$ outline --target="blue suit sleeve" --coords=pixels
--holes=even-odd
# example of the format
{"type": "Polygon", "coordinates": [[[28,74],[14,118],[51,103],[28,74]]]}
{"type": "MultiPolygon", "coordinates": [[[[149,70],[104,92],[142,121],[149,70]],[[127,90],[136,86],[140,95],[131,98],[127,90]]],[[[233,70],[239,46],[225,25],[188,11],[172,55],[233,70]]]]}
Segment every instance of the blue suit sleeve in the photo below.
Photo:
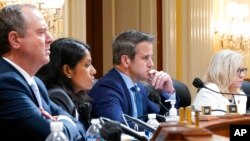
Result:
{"type": "MultiPolygon", "coordinates": [[[[30,88],[26,82],[19,78],[13,79],[13,76],[9,77],[5,77],[0,80],[0,93],[1,91],[0,98],[0,119],[1,128],[4,128],[6,130],[11,130],[21,140],[33,140],[40,141],[40,140],[44,141],[47,136],[49,135],[50,131],[50,124],[51,120],[45,119],[37,105],[34,103],[34,99],[30,88]]],[[[43,108],[49,113],[54,116],[57,114],[63,114],[68,115],[60,108],[49,100],[47,98],[48,96],[46,92],[46,94],[42,94],[42,100],[43,108]],[[45,98],[44,95],[47,95],[45,98]]],[[[76,128],[67,121],[63,121],[64,125],[64,131],[66,135],[71,139],[69,140],[74,140],[75,138],[79,138],[79,133],[76,128]]],[[[79,130],[81,128],[79,125],[79,130]]]]}

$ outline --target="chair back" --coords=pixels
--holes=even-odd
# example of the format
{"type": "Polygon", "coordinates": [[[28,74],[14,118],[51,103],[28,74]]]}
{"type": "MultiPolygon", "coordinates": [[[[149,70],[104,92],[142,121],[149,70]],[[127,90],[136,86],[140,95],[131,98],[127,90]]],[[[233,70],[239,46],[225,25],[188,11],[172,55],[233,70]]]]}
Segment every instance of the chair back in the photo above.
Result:
{"type": "MultiPolygon", "coordinates": [[[[243,82],[242,87],[241,87],[243,91],[244,91],[246,95],[249,95],[250,95],[250,79],[245,79],[243,82]]],[[[250,97],[248,96],[247,99],[246,109],[249,110],[250,108],[250,97]]]]}
{"type": "Polygon", "coordinates": [[[189,90],[187,86],[182,82],[178,80],[174,79],[172,79],[173,85],[176,91],[176,95],[179,96],[180,100],[180,107],[186,107],[191,105],[191,95],[189,90]]]}

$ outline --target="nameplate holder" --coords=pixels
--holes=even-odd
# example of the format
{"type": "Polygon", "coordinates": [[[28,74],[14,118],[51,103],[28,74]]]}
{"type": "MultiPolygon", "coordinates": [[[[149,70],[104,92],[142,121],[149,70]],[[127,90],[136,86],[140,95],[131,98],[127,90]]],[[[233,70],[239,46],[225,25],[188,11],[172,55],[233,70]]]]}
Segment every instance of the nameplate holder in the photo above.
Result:
{"type": "Polygon", "coordinates": [[[233,104],[231,105],[227,105],[227,112],[231,114],[237,114],[238,113],[237,106],[238,105],[233,104]]]}
{"type": "Polygon", "coordinates": [[[203,106],[201,107],[202,109],[202,115],[211,115],[211,106],[203,106]]]}

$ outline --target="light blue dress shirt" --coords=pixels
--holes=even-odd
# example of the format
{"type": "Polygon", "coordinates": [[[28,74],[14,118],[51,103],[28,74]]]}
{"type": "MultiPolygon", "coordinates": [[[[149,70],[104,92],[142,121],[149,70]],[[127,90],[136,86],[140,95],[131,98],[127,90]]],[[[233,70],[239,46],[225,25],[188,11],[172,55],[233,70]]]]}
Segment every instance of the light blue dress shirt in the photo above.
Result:
{"type": "MultiPolygon", "coordinates": [[[[130,79],[132,78],[130,78],[125,74],[121,72],[117,69],[116,69],[119,73],[123,79],[130,93],[131,102],[132,102],[133,113],[133,117],[137,117],[137,108],[136,106],[134,92],[130,89],[136,85],[136,83],[135,83],[130,79]]],[[[170,97],[167,99],[172,100],[176,100],[176,93],[172,94],[166,93],[168,92],[163,92],[163,95],[167,95],[170,97]]],[[[140,91],[139,89],[138,91],[140,91]]]]}
{"type": "Polygon", "coordinates": [[[137,107],[136,106],[134,92],[130,89],[136,85],[128,76],[116,69],[119,73],[123,79],[130,93],[131,102],[132,104],[133,113],[133,117],[137,117],[137,107]]]}

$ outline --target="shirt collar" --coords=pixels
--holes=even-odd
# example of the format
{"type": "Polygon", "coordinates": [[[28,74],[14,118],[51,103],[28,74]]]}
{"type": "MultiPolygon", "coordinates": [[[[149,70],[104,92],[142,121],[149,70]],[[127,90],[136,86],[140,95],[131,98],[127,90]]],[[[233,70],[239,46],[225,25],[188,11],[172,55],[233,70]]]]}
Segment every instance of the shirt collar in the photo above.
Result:
{"type": "Polygon", "coordinates": [[[117,70],[119,74],[120,74],[126,85],[128,89],[130,89],[136,85],[137,84],[133,82],[132,79],[122,72],[115,68],[115,70],[117,70]]]}
{"type": "Polygon", "coordinates": [[[31,84],[34,80],[33,81],[33,77],[32,77],[24,70],[16,64],[7,58],[5,57],[2,58],[9,63],[21,73],[21,74],[25,79],[30,86],[31,84]]]}

